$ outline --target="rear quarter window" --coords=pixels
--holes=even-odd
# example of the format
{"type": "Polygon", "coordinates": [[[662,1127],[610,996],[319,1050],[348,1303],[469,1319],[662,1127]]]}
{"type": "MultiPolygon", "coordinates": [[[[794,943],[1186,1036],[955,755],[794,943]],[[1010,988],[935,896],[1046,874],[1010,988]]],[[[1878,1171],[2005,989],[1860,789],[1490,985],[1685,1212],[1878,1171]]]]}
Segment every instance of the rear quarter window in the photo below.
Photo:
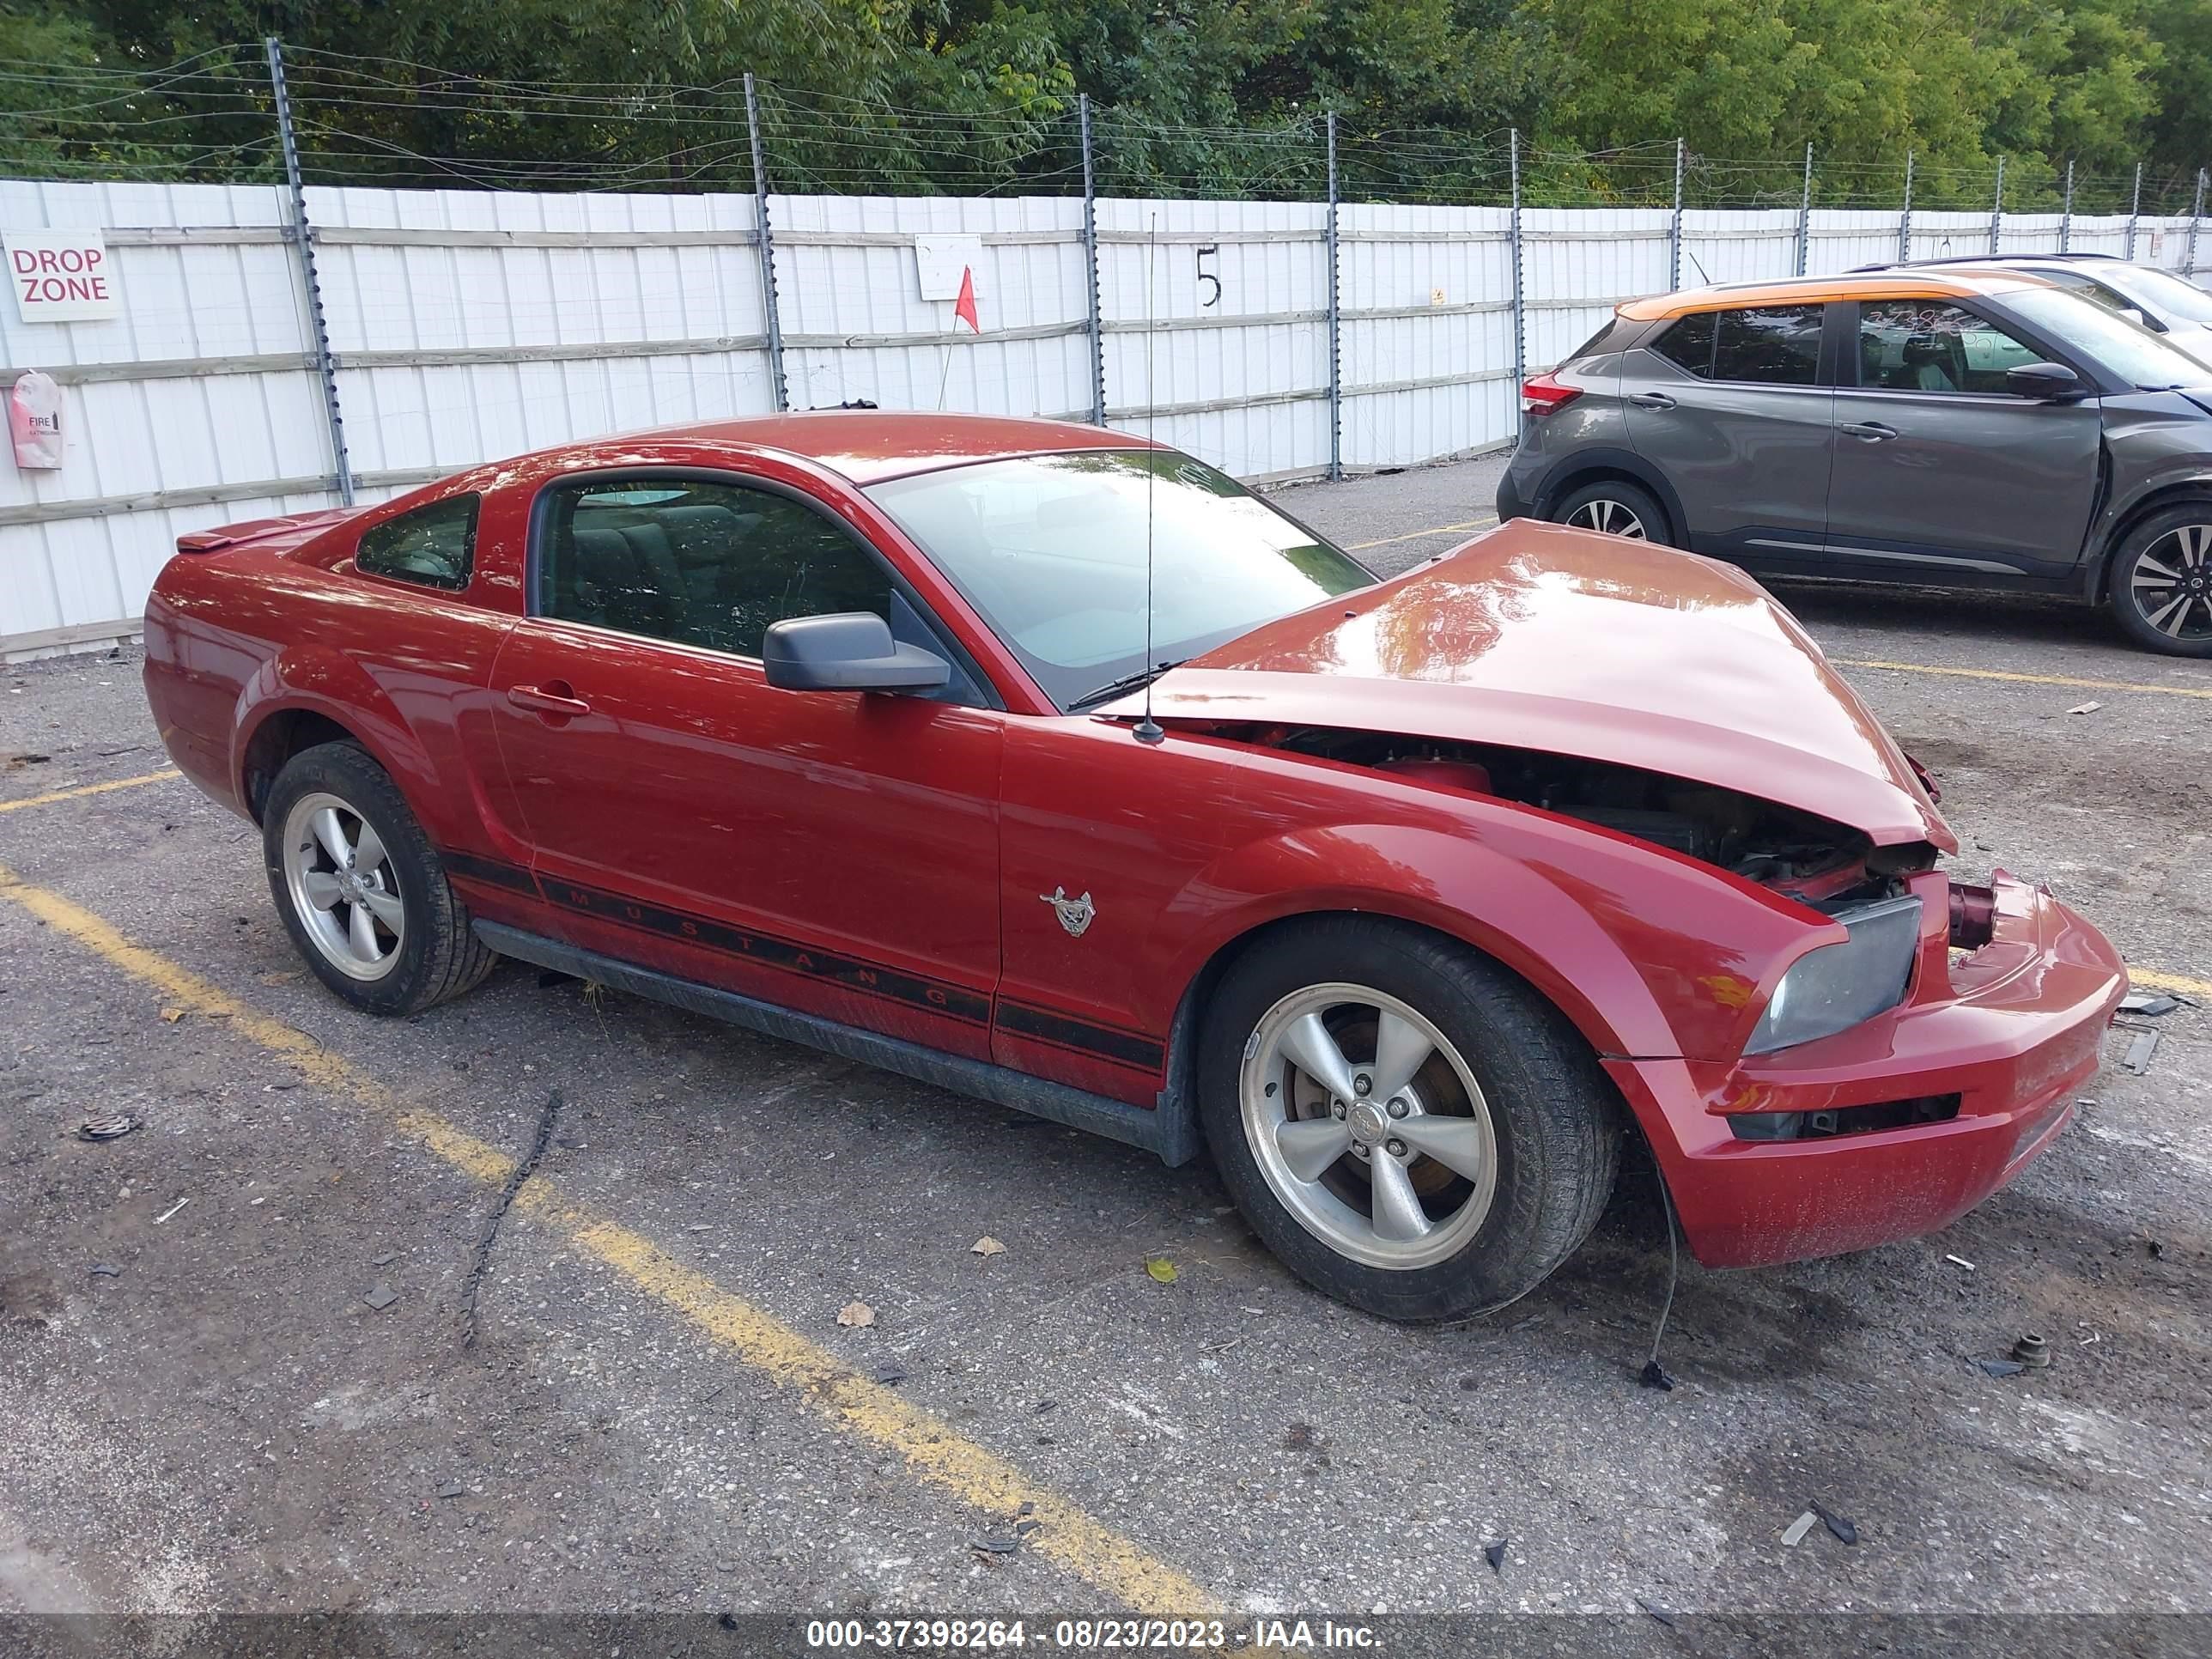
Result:
{"type": "Polygon", "coordinates": [[[354,561],[358,569],[420,585],[451,591],[466,588],[472,571],[473,549],[480,498],[472,493],[447,498],[397,516],[364,532],[357,545],[354,561]]]}

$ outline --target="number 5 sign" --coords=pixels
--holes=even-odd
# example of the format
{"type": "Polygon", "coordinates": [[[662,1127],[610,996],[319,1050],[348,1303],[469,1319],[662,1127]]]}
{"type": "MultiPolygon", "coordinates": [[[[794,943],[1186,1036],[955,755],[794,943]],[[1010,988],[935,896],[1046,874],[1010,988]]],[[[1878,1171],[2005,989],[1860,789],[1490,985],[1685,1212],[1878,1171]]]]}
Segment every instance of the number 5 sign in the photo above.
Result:
{"type": "Polygon", "coordinates": [[[93,229],[9,233],[3,237],[6,265],[19,316],[24,323],[57,323],[112,318],[120,313],[119,287],[105,245],[103,231],[93,229]]]}

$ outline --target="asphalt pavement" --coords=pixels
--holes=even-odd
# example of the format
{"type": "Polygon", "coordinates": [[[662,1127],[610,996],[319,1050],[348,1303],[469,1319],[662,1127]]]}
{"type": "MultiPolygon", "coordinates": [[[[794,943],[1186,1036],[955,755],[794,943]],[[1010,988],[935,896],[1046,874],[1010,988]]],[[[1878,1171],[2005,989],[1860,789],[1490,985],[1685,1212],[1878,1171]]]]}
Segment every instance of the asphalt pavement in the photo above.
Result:
{"type": "MultiPolygon", "coordinates": [[[[1501,1316],[1453,1328],[1401,1328],[1337,1307],[1296,1283],[1243,1231],[1212,1175],[512,963],[462,1002],[390,1024],[349,1013],[296,961],[270,904],[254,831],[168,776],[129,653],[0,669],[0,1611],[1146,1612],[1273,1612],[2211,1613],[2212,1162],[2204,1132],[2212,1009],[2188,1006],[2114,1034],[2075,1127],[2019,1182],[1937,1237],[1822,1263],[1727,1273],[1684,1265],[1663,1348],[1674,1392],[1636,1384],[1668,1284],[1667,1237],[1648,1174],[1629,1173],[1595,1237],[1552,1283],[1501,1316]],[[2050,1369],[1995,1378],[1979,1366],[2032,1331],[2048,1339],[2050,1369]],[[550,1109],[545,1157],[486,1247],[489,1218],[550,1109]],[[1853,1522],[1857,1541],[1784,1534],[1812,1503],[1853,1522]],[[87,1117],[123,1112],[143,1127],[100,1145],[78,1138],[87,1117]],[[2118,1063],[2143,1032],[2159,1039],[2141,1076],[2118,1063]]],[[[2086,610],[1982,596],[1793,586],[1783,595],[1942,788],[1966,868],[2042,878],[2110,932],[2144,980],[2212,1002],[2206,815],[2212,776],[2212,665],[2143,655],[2086,610]]],[[[1388,571],[1445,550],[1490,520],[1495,460],[1283,491],[1283,504],[1388,571]]]]}

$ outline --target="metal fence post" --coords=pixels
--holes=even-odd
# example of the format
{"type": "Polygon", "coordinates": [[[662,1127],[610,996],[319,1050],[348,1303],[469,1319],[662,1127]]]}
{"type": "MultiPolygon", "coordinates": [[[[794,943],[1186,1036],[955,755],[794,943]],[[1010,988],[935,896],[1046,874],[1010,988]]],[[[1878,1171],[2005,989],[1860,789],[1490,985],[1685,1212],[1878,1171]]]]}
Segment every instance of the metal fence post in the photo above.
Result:
{"type": "Polygon", "coordinates": [[[2070,223],[2073,212],[2075,174],[2075,159],[2069,156],[2067,165],[2064,182],[2060,231],[2060,252],[2064,253],[2070,251],[2070,223]]]}
{"type": "Polygon", "coordinates": [[[1915,152],[1908,148],[1904,179],[1903,198],[1900,217],[1899,257],[1900,262],[1909,262],[1911,257],[1911,225],[1915,152]]]}
{"type": "Polygon", "coordinates": [[[1515,398],[1518,401],[1521,386],[1527,378],[1522,266],[1522,246],[1520,141],[1517,127],[1510,132],[1510,211],[1509,223],[1509,241],[1511,266],[1511,306],[1515,398]]]}
{"type": "Polygon", "coordinates": [[[1683,252],[1683,203],[1686,153],[1686,140],[1678,136],[1675,156],[1673,203],[1670,232],[1670,291],[1681,289],[1681,272],[1683,252]]]}
{"type": "Polygon", "coordinates": [[[1995,197],[1990,234],[1990,254],[1994,257],[2001,252],[2001,240],[2005,157],[2002,155],[1997,158],[1995,197]]]}
{"type": "Polygon", "coordinates": [[[1328,266],[1328,328],[1330,437],[1329,479],[1341,480],[1341,418],[1339,199],[1336,112],[1331,109],[1326,116],[1328,202],[1327,215],[1327,256],[1328,266]]]}
{"type": "Polygon", "coordinates": [[[756,235],[760,258],[764,325],[775,408],[780,412],[789,408],[769,219],[769,185],[754,77],[749,70],[744,76],[744,84],[757,208],[756,235]]]}
{"type": "Polygon", "coordinates": [[[1809,255],[1809,216],[1813,169],[1814,145],[1809,141],[1806,146],[1801,208],[1797,230],[1796,274],[1801,277],[1808,273],[1809,255]]]}
{"type": "Polygon", "coordinates": [[[2125,258],[2132,262],[2136,256],[2143,164],[2139,161],[2135,168],[2133,192],[2125,240],[2125,258]]]}
{"type": "Polygon", "coordinates": [[[336,490],[344,506],[355,505],[356,495],[336,380],[336,363],[331,349],[314,252],[313,231],[307,212],[292,112],[278,37],[270,35],[264,40],[289,188],[291,221],[287,235],[296,252],[307,305],[313,358],[320,385],[333,460],[336,490]]]}
{"type": "Polygon", "coordinates": [[[2192,280],[2196,275],[2198,235],[2206,192],[2207,177],[2206,169],[2200,168],[2197,174],[2190,227],[2186,245],[2184,275],[2192,280]]]}
{"type": "Polygon", "coordinates": [[[1096,192],[1090,100],[1086,93],[1079,94],[1079,112],[1084,184],[1083,235],[1085,255],[1089,339],[1092,361],[1092,424],[1105,425],[1105,390],[1096,204],[1096,192]]]}

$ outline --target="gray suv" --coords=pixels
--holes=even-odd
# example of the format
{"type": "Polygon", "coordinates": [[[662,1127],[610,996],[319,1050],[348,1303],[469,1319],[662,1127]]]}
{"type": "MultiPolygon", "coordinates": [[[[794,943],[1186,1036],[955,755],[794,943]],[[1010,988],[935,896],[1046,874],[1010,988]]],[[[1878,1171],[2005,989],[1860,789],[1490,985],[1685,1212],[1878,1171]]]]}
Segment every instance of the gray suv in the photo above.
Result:
{"type": "Polygon", "coordinates": [[[1701,289],[1632,303],[1556,369],[1525,383],[1522,439],[1498,489],[1499,519],[1533,516],[1669,543],[1774,574],[2014,587],[2107,602],[2129,635],[2149,649],[2212,658],[2212,368],[2081,295],[2023,274],[1923,269],[1701,289]]]}

